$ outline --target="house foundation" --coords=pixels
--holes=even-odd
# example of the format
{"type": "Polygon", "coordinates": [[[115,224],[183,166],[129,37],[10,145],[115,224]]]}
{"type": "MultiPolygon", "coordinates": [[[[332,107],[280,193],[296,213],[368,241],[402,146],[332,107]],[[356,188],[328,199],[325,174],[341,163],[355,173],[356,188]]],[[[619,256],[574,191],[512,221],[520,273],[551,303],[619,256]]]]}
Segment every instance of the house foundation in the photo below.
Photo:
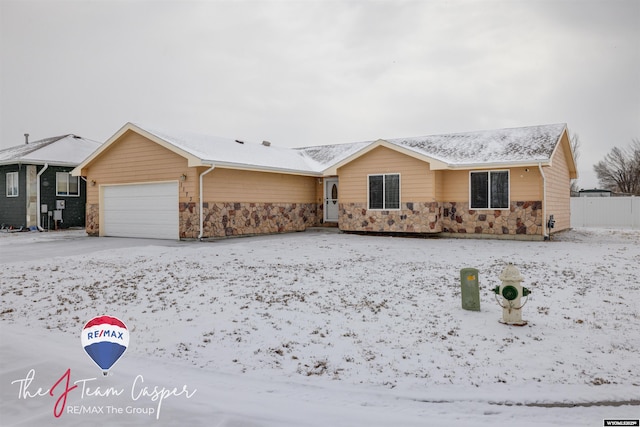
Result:
{"type": "Polygon", "coordinates": [[[86,233],[90,236],[97,237],[99,236],[99,204],[86,204],[85,221],[85,229],[86,233]]]}
{"type": "Polygon", "coordinates": [[[469,203],[461,202],[403,202],[401,210],[368,210],[365,203],[340,203],[340,229],[349,232],[367,232],[376,233],[380,232],[401,233],[437,233],[462,237],[487,237],[535,239],[542,236],[542,201],[513,201],[508,210],[469,210],[469,203]]]}
{"type": "Polygon", "coordinates": [[[340,203],[340,211],[339,226],[342,231],[365,232],[420,233],[438,233],[442,231],[441,224],[441,208],[439,202],[405,202],[399,210],[368,210],[365,203],[340,203]]]}
{"type": "Polygon", "coordinates": [[[469,202],[453,202],[443,203],[442,233],[463,234],[515,236],[542,236],[542,201],[517,201],[511,203],[509,210],[475,210],[469,209],[469,202]]]}
{"type": "MultiPolygon", "coordinates": [[[[318,225],[317,205],[313,203],[257,203],[235,202],[204,202],[203,207],[203,238],[216,238],[247,235],[279,233],[302,231],[309,227],[318,225]]],[[[195,203],[181,203],[179,208],[180,214],[180,238],[198,238],[200,231],[200,224],[199,205],[195,203]]]]}
{"type": "MultiPolygon", "coordinates": [[[[464,202],[405,202],[400,210],[368,210],[365,203],[340,203],[339,229],[348,232],[424,233],[448,235],[454,237],[481,237],[531,239],[542,238],[542,201],[517,201],[512,202],[508,210],[473,210],[468,208],[469,204],[464,202]]],[[[322,213],[316,203],[264,203],[214,202],[204,204],[203,238],[211,238],[304,231],[308,227],[319,226],[322,213]]],[[[200,218],[197,203],[179,203],[180,238],[197,238],[200,234],[200,218]]],[[[86,233],[91,236],[99,236],[99,204],[86,204],[86,233]]]]}

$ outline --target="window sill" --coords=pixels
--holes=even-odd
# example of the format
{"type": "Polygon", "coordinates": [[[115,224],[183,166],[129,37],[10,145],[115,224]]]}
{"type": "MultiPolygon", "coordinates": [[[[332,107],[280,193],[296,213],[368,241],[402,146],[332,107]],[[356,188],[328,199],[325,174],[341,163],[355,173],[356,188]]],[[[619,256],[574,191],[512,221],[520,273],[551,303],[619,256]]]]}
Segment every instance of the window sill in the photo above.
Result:
{"type": "Polygon", "coordinates": [[[469,207],[469,210],[480,211],[494,211],[498,210],[503,211],[509,211],[510,209],[510,207],[502,208],[487,208],[469,207]]]}

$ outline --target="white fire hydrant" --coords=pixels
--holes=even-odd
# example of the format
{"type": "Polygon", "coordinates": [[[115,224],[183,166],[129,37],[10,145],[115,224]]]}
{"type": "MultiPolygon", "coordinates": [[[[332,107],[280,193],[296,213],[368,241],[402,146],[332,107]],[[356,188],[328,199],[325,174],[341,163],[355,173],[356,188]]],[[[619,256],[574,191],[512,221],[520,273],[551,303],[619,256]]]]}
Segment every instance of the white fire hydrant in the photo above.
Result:
{"type": "Polygon", "coordinates": [[[527,321],[522,320],[522,315],[521,310],[528,301],[528,295],[532,292],[519,284],[524,280],[517,268],[510,262],[498,278],[502,281],[502,285],[494,287],[497,303],[503,308],[503,317],[500,322],[508,325],[523,326],[527,324],[527,321]],[[522,297],[527,297],[527,299],[522,303],[522,297]],[[502,295],[502,301],[500,301],[498,295],[502,295]]]}

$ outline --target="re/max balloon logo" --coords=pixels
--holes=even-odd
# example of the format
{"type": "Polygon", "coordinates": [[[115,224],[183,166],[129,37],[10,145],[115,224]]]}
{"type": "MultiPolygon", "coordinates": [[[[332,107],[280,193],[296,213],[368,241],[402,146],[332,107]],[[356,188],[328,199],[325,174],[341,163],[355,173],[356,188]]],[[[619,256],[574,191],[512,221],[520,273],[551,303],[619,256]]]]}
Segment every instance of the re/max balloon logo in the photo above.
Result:
{"type": "MultiPolygon", "coordinates": [[[[52,414],[58,419],[63,413],[76,414],[104,414],[108,415],[133,414],[155,415],[156,419],[159,419],[162,403],[167,399],[173,397],[181,397],[189,399],[196,393],[197,389],[191,389],[185,384],[181,387],[147,386],[142,375],[137,375],[129,388],[129,394],[132,402],[147,401],[155,402],[155,406],[139,407],[135,406],[93,405],[67,405],[68,398],[71,393],[79,393],[79,399],[91,398],[94,404],[98,398],[124,397],[126,388],[100,385],[96,378],[85,378],[73,381],[70,367],[51,387],[36,387],[33,383],[36,377],[35,369],[30,369],[26,376],[10,382],[19,386],[18,399],[30,399],[44,397],[56,398],[52,414]]],[[[120,319],[110,316],[98,316],[87,322],[81,331],[81,342],[85,351],[106,376],[115,363],[122,357],[129,343],[129,332],[126,325],[120,319]]]]}
{"type": "Polygon", "coordinates": [[[82,331],[81,340],[84,349],[88,355],[102,371],[105,377],[111,368],[122,356],[128,347],[129,341],[129,333],[127,327],[122,321],[115,317],[105,315],[96,317],[87,322],[82,331]]]}

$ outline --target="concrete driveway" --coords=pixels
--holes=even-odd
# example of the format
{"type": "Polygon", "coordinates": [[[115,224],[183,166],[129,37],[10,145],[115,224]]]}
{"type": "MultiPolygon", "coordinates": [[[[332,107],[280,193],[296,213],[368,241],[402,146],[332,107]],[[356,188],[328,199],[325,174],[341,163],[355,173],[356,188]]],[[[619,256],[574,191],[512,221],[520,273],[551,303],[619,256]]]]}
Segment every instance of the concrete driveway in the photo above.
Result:
{"type": "Polygon", "coordinates": [[[63,231],[41,232],[20,232],[12,233],[0,232],[0,264],[45,259],[62,256],[84,255],[89,253],[107,250],[124,250],[128,248],[148,246],[162,246],[173,247],[195,244],[191,241],[164,240],[131,238],[89,237],[84,230],[65,230],[63,231]]]}

